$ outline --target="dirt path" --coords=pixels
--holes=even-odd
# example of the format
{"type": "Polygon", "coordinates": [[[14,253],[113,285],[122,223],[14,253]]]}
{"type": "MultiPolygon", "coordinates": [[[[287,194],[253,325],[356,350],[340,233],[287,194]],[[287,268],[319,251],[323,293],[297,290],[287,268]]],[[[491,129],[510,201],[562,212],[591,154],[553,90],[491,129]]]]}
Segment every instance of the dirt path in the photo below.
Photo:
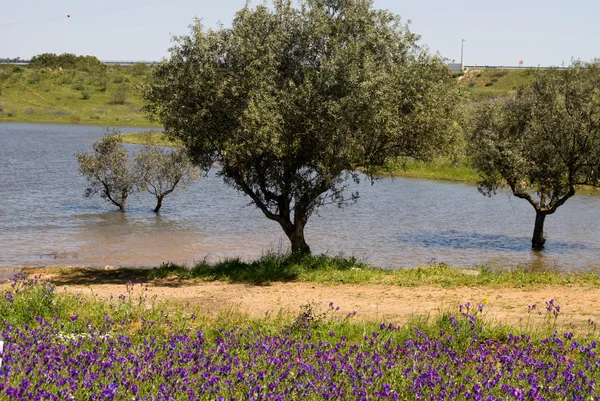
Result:
{"type": "MultiPolygon", "coordinates": [[[[328,285],[313,283],[276,283],[266,286],[220,282],[190,282],[175,280],[161,280],[148,283],[148,296],[180,302],[185,305],[194,307],[205,313],[212,313],[235,308],[254,316],[261,316],[267,313],[275,314],[279,311],[297,313],[300,306],[312,301],[321,303],[324,310],[330,302],[340,307],[340,315],[356,311],[358,319],[403,323],[413,317],[433,315],[446,311],[457,311],[458,305],[470,302],[474,305],[486,302],[485,311],[487,319],[510,324],[519,324],[520,319],[534,323],[548,318],[544,302],[554,299],[556,304],[561,306],[559,321],[564,325],[573,324],[580,327],[588,325],[589,319],[600,323],[600,289],[577,287],[547,287],[520,289],[498,289],[482,287],[462,287],[447,289],[438,287],[424,286],[409,288],[386,285],[328,285]],[[540,315],[535,311],[528,315],[528,305],[537,304],[540,315]]],[[[71,292],[94,293],[102,298],[115,297],[126,292],[125,283],[69,283],[58,280],[59,290],[71,292]]],[[[142,290],[137,284],[136,294],[142,290]]]]}

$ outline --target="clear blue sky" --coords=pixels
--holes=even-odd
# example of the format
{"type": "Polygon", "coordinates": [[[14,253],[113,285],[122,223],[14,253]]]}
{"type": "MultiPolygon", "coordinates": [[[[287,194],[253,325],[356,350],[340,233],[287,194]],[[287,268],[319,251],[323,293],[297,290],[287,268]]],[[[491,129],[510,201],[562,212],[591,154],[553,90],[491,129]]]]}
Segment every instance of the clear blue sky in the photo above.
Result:
{"type": "MultiPolygon", "coordinates": [[[[415,0],[409,1],[375,0],[375,7],[387,9],[412,21],[412,30],[422,36],[421,43],[451,60],[460,61],[461,38],[465,39],[465,65],[517,65],[520,58],[526,66],[557,66],[570,63],[571,57],[587,61],[600,56],[600,0],[505,0],[501,1],[479,0],[415,0]]],[[[236,10],[244,6],[245,0],[109,0],[103,1],[79,0],[3,0],[0,4],[0,57],[16,57],[27,58],[43,52],[85,54],[94,55],[103,60],[159,60],[168,55],[171,36],[186,34],[194,16],[201,17],[206,25],[214,27],[219,21],[228,26],[236,10]]]]}

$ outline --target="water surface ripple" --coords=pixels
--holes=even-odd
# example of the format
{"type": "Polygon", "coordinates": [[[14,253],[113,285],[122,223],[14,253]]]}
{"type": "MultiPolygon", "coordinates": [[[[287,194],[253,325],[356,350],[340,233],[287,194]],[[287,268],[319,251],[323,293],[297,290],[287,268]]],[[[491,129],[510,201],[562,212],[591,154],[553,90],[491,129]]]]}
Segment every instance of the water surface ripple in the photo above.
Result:
{"type": "MultiPolygon", "coordinates": [[[[75,153],[81,150],[90,150],[93,142],[103,134],[103,127],[25,124],[0,124],[0,267],[23,266],[105,265],[154,266],[166,261],[191,264],[202,259],[216,260],[228,257],[254,258],[269,250],[288,247],[277,223],[268,220],[255,208],[248,205],[248,198],[225,186],[213,171],[199,183],[182,192],[167,197],[160,215],[152,214],[153,198],[145,194],[133,196],[126,214],[116,211],[101,199],[86,199],[83,195],[87,183],[79,173],[75,153]]],[[[525,265],[573,270],[595,270],[600,256],[600,196],[577,195],[546,220],[547,249],[542,252],[532,252],[529,247],[534,218],[533,208],[523,201],[505,194],[489,198],[480,195],[473,186],[424,180],[385,178],[372,185],[367,181],[351,187],[360,193],[359,203],[347,208],[327,207],[311,218],[307,227],[307,240],[315,252],[342,253],[368,259],[373,264],[384,267],[418,266],[434,261],[459,266],[488,265],[498,267],[525,265]]]]}

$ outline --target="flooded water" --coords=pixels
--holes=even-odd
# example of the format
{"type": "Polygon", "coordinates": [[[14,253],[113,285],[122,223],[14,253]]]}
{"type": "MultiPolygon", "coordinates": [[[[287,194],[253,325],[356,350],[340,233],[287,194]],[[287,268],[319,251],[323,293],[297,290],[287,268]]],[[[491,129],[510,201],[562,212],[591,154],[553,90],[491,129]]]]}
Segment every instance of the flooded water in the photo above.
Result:
{"type": "MultiPolygon", "coordinates": [[[[85,199],[86,180],[79,174],[75,152],[90,149],[93,142],[103,134],[102,127],[16,124],[0,124],[0,269],[17,266],[113,265],[118,266],[154,266],[167,261],[190,264],[203,259],[216,260],[228,257],[255,258],[270,250],[286,249],[288,243],[278,224],[265,218],[259,210],[248,205],[249,199],[224,185],[213,173],[187,190],[167,196],[160,216],[153,213],[153,197],[148,194],[137,195],[128,201],[129,209],[122,214],[100,198],[85,199]]],[[[511,267],[523,265],[581,271],[596,269],[600,256],[600,196],[577,195],[546,220],[547,249],[542,252],[530,251],[530,240],[535,215],[532,207],[524,201],[505,195],[487,198],[479,194],[473,186],[412,179],[381,179],[373,185],[367,182],[359,184],[360,199],[356,205],[342,209],[327,206],[309,220],[306,237],[314,252],[321,253],[354,255],[382,267],[409,267],[427,264],[433,261],[464,267],[484,264],[495,267],[511,267]]]]}

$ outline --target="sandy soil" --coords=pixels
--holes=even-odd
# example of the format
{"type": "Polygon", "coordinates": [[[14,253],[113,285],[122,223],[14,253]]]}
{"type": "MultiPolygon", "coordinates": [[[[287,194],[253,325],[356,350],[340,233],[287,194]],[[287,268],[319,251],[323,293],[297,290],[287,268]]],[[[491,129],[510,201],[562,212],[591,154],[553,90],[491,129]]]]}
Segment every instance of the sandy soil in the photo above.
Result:
{"type": "MultiPolygon", "coordinates": [[[[521,323],[543,321],[547,316],[544,302],[554,299],[556,304],[561,306],[559,321],[564,325],[573,324],[580,327],[588,325],[589,319],[600,323],[600,289],[579,287],[544,287],[520,289],[510,288],[506,289],[457,287],[449,289],[429,286],[422,286],[409,288],[387,285],[328,285],[313,283],[275,283],[265,286],[220,282],[182,281],[175,279],[149,281],[147,290],[149,298],[176,301],[205,313],[217,313],[224,310],[236,309],[254,316],[277,313],[281,310],[296,314],[300,306],[309,302],[321,303],[324,310],[330,302],[340,307],[340,315],[356,311],[358,319],[403,323],[416,316],[434,316],[441,312],[456,311],[459,305],[469,302],[474,305],[487,302],[484,309],[487,318],[494,321],[516,325],[521,323]],[[536,312],[528,313],[528,305],[537,304],[540,315],[536,312]]],[[[125,282],[68,281],[48,274],[44,275],[54,280],[61,291],[95,294],[102,298],[115,297],[126,292],[125,282]]],[[[141,287],[136,284],[136,293],[141,292],[141,287]]]]}

